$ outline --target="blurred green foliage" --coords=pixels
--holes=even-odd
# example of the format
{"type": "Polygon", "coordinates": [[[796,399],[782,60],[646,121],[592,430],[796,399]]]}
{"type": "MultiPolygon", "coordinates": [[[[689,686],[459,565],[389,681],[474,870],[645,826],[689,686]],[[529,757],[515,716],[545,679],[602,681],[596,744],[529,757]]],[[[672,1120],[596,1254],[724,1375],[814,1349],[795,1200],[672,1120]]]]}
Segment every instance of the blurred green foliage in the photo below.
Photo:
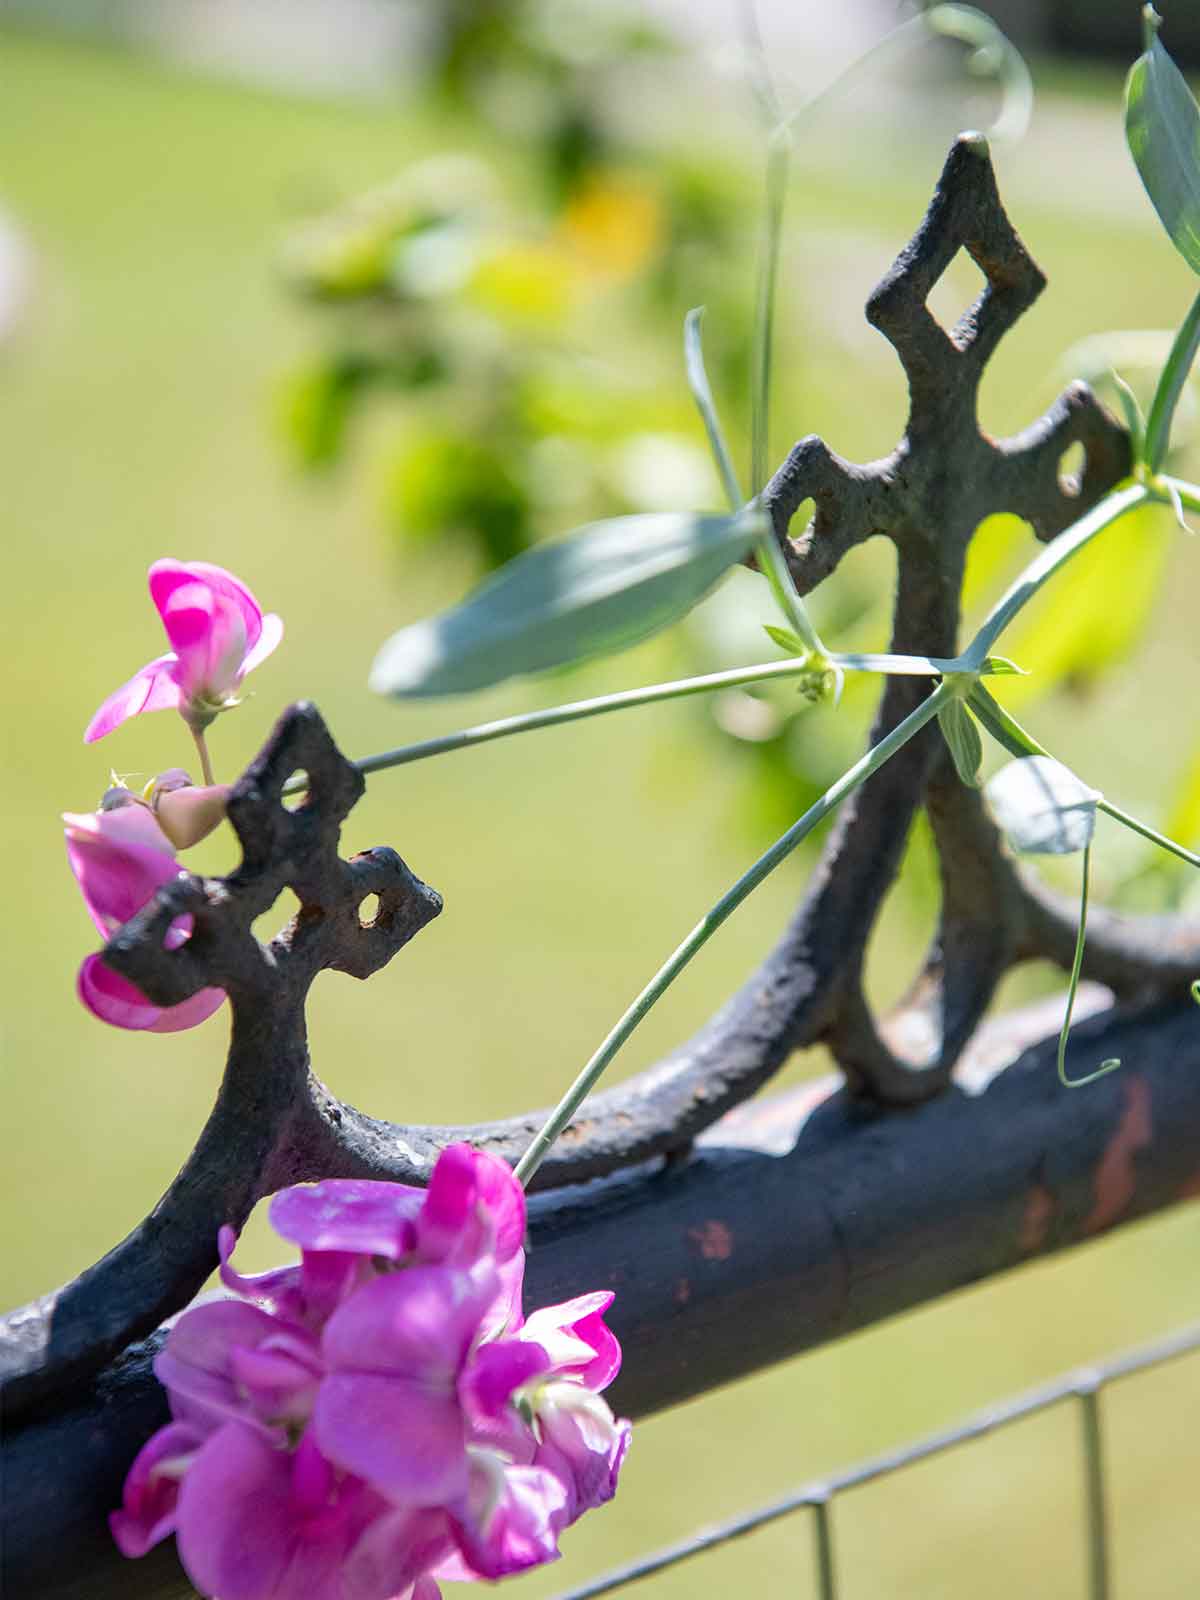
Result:
{"type": "MultiPolygon", "coordinates": [[[[504,2],[439,7],[429,34],[426,95],[456,117],[465,141],[501,137],[518,105],[531,170],[508,182],[495,162],[462,154],[413,164],[388,184],[357,196],[292,230],[281,253],[286,284],[311,306],[322,349],[284,387],[281,409],[285,433],[298,459],[309,468],[330,468],[350,449],[349,427],[371,405],[394,419],[381,499],[389,528],[398,544],[464,538],[484,570],[501,565],[582,505],[592,512],[643,509],[637,493],[654,473],[656,442],[676,480],[688,508],[708,486],[706,469],[671,432],[679,406],[615,362],[593,361],[582,378],[576,364],[579,326],[603,318],[625,340],[662,342],[682,296],[726,281],[720,269],[747,220],[745,203],[719,164],[667,158],[619,128],[606,94],[613,74],[639,56],[665,56],[673,46],[636,9],[591,5],[504,2]],[[639,444],[647,470],[623,474],[613,446],[639,444]]],[[[725,333],[715,341],[722,377],[741,393],[750,316],[743,296],[719,296],[725,333]]]]}

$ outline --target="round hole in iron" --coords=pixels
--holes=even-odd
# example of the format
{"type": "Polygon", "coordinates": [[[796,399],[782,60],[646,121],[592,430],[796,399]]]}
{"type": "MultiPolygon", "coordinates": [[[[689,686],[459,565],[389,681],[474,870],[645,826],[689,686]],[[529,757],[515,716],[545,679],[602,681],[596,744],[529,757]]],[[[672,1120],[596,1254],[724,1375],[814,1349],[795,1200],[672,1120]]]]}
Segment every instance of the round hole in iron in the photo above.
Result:
{"type": "Polygon", "coordinates": [[[309,798],[309,775],[304,769],[296,769],[283,785],[282,802],[284,808],[290,811],[297,811],[306,804],[309,798]]]}
{"type": "Polygon", "coordinates": [[[375,926],[381,913],[381,901],[379,895],[374,893],[366,896],[360,903],[358,909],[359,925],[364,928],[371,928],[375,926]]]}
{"type": "Polygon", "coordinates": [[[1085,448],[1081,442],[1077,441],[1068,446],[1059,459],[1058,468],[1058,480],[1060,489],[1065,496],[1076,498],[1081,493],[1083,478],[1087,460],[1085,448]]]}

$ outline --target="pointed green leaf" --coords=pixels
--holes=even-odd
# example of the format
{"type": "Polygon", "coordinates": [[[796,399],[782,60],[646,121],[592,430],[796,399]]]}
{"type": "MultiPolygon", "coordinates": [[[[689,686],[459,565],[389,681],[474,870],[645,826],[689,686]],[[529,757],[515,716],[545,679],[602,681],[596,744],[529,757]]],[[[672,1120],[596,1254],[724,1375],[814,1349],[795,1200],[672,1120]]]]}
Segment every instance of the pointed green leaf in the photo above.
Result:
{"type": "Polygon", "coordinates": [[[995,676],[1029,676],[1029,671],[1006,657],[993,655],[985,659],[982,670],[984,674],[995,676]]]}
{"type": "Polygon", "coordinates": [[[1004,634],[1004,648],[1029,669],[1029,675],[1006,677],[1003,692],[1004,706],[1016,713],[1064,684],[1088,685],[1128,656],[1151,628],[1174,537],[1162,508],[1143,504],[1072,559],[1069,606],[1048,586],[1004,634]]]}
{"type": "MultiPolygon", "coordinates": [[[[1129,148],[1148,195],[1172,242],[1195,272],[1200,273],[1200,111],[1181,73],[1156,35],[1131,69],[1126,86],[1126,134],[1129,148]]],[[[1150,5],[1143,10],[1149,27],[1156,28],[1158,21],[1150,5]]]]}
{"type": "Polygon", "coordinates": [[[764,630],[771,640],[790,656],[803,657],[811,653],[808,645],[795,631],[785,627],[772,624],[762,624],[764,630]]]}
{"type": "Polygon", "coordinates": [[[983,754],[981,737],[977,725],[961,700],[951,698],[938,713],[938,721],[951,753],[959,777],[963,783],[971,787],[977,786],[983,754]]]}
{"type": "Polygon", "coordinates": [[[722,517],[685,514],[637,515],[590,524],[562,540],[538,546],[514,560],[454,609],[401,630],[383,645],[371,670],[370,685],[377,693],[413,697],[463,693],[491,686],[515,675],[536,672],[627,648],[682,617],[760,537],[767,523],[758,512],[722,517]]]}
{"type": "Polygon", "coordinates": [[[1146,430],[1146,420],[1136,395],[1128,382],[1114,369],[1110,369],[1109,376],[1116,392],[1130,438],[1133,463],[1143,461],[1146,430]]]}
{"type": "Polygon", "coordinates": [[[684,345],[686,373],[690,390],[705,427],[714,461],[722,480],[731,509],[735,510],[742,505],[744,500],[717,413],[703,358],[701,327],[704,308],[698,307],[690,311],[685,319],[684,345]]]}
{"type": "Polygon", "coordinates": [[[1031,756],[1010,762],[989,780],[984,791],[996,821],[1016,852],[1036,854],[1071,854],[1085,849],[1091,842],[1100,794],[1083,783],[1071,770],[1047,756],[1031,756]]]}

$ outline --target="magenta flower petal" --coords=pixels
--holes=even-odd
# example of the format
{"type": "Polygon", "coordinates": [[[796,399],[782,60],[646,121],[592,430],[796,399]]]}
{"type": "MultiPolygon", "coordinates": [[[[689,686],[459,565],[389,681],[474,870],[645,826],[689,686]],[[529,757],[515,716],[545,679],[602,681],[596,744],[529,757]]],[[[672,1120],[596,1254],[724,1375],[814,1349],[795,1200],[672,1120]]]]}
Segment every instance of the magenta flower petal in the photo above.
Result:
{"type": "Polygon", "coordinates": [[[398,1261],[411,1253],[415,1239],[413,1224],[424,1198],[424,1190],[380,1181],[335,1179],[281,1190],[271,1201],[269,1214],[272,1226],[281,1236],[300,1246],[304,1251],[353,1252],[398,1261]]]}
{"type": "Polygon", "coordinates": [[[84,732],[84,742],[93,742],[105,736],[130,717],[162,709],[178,708],[181,700],[180,690],[175,678],[176,656],[168,652],[149,663],[105,700],[93,716],[84,732]]]}
{"type": "Polygon", "coordinates": [[[380,1494],[399,1505],[436,1505],[461,1495],[466,1487],[465,1429],[461,1409],[454,1392],[434,1389],[420,1380],[375,1374],[335,1374],[323,1380],[311,1422],[321,1450],[344,1470],[364,1479],[380,1494]]]}
{"type": "MultiPolygon", "coordinates": [[[[155,1374],[168,1390],[173,1402],[177,1397],[188,1402],[190,1416],[204,1415],[217,1423],[244,1415],[247,1410],[232,1368],[231,1359],[235,1348],[251,1351],[280,1332],[280,1323],[266,1311],[240,1301],[221,1300],[192,1307],[179,1318],[154,1362],[155,1374]]],[[[317,1366],[315,1346],[312,1366],[317,1366]]]]}
{"type": "Polygon", "coordinates": [[[160,1010],[157,1020],[148,1026],[145,1031],[161,1034],[183,1031],[196,1026],[205,1021],[221,1008],[226,998],[225,992],[217,988],[205,988],[184,1002],[160,1010]]]}
{"type": "Polygon", "coordinates": [[[186,1423],[172,1422],[153,1434],[134,1460],[125,1481],[122,1508],[110,1515],[109,1522],[114,1539],[123,1556],[139,1558],[175,1530],[176,1509],[181,1478],[204,1440],[202,1434],[186,1423]]]}
{"type": "Polygon", "coordinates": [[[94,954],[84,959],[78,975],[77,992],[84,1006],[102,1021],[128,1030],[167,1033],[188,1029],[206,1020],[224,1003],[225,992],[215,988],[203,989],[186,1001],[170,1008],[159,1008],[150,1003],[136,986],[106,966],[101,956],[94,954]]]}
{"type": "Polygon", "coordinates": [[[578,1384],[568,1381],[548,1386],[539,1399],[537,1416],[541,1437],[534,1464],[557,1474],[567,1492],[567,1501],[560,1527],[566,1527],[587,1511],[607,1502],[615,1493],[618,1476],[630,1442],[631,1426],[627,1420],[615,1418],[603,1400],[578,1384]]]}
{"type": "Polygon", "coordinates": [[[476,1175],[480,1202],[489,1214],[495,1233],[495,1250],[497,1258],[501,1263],[508,1261],[522,1248],[526,1229],[526,1210],[525,1191],[506,1161],[484,1152],[476,1152],[476,1175]]]}
{"type": "Polygon", "coordinates": [[[522,1337],[534,1340],[546,1350],[555,1371],[577,1375],[587,1388],[598,1391],[606,1387],[620,1371],[621,1353],[619,1342],[603,1322],[603,1315],[613,1301],[613,1293],[606,1291],[597,1291],[561,1304],[536,1310],[524,1323],[522,1337]]]}
{"type": "Polygon", "coordinates": [[[520,1251],[510,1259],[498,1265],[497,1272],[499,1287],[496,1297],[482,1317],[479,1330],[481,1338],[493,1338],[520,1328],[522,1321],[522,1303],[525,1262],[524,1250],[520,1251]]]}
{"type": "Polygon", "coordinates": [[[500,1339],[484,1344],[474,1352],[460,1384],[460,1389],[467,1401],[469,1410],[482,1419],[491,1420],[500,1416],[507,1407],[514,1390],[550,1369],[550,1359],[537,1343],[521,1339],[500,1339]]]}
{"type": "Polygon", "coordinates": [[[378,1274],[373,1260],[355,1252],[316,1251],[306,1250],[303,1254],[301,1273],[301,1289],[304,1320],[315,1327],[322,1327],[346,1297],[378,1274]]]}
{"type": "Polygon", "coordinates": [[[173,850],[148,807],[135,803],[107,812],[63,815],[68,861],[80,887],[87,910],[97,928],[105,937],[143,908],[159,887],[179,876],[173,850]]]}
{"type": "Polygon", "coordinates": [[[419,1266],[388,1274],[365,1285],[339,1307],[327,1323],[321,1340],[324,1356],[331,1369],[388,1374],[439,1385],[453,1384],[471,1343],[481,1315],[495,1296],[497,1285],[495,1270],[484,1266],[472,1273],[436,1266],[419,1266]]]}
{"type": "Polygon", "coordinates": [[[512,1466],[485,1451],[473,1454],[469,1497],[461,1516],[456,1516],[460,1545],[468,1567],[481,1578],[496,1579],[557,1558],[557,1530],[562,1524],[568,1501],[568,1489],[553,1472],[537,1467],[512,1466]]]}
{"type": "Polygon", "coordinates": [[[406,1595],[410,1585],[416,1584],[411,1600],[425,1593],[440,1600],[440,1591],[427,1573],[453,1549],[449,1516],[440,1508],[430,1509],[390,1509],[373,1520],[347,1556],[342,1575],[346,1600],[389,1600],[406,1595]]]}
{"type": "Polygon", "coordinates": [[[226,1600],[278,1600],[307,1593],[306,1600],[340,1600],[336,1584],[337,1566],[343,1554],[342,1541],[303,1538],[303,1516],[293,1504],[290,1457],[241,1423],[231,1421],[208,1439],[185,1478],[179,1498],[177,1528],[179,1554],[187,1574],[200,1593],[226,1600]]]}
{"type": "Polygon", "coordinates": [[[254,1349],[236,1347],[230,1352],[229,1369],[238,1389],[264,1422],[288,1425],[304,1425],[311,1414],[321,1373],[315,1362],[307,1361],[294,1349],[270,1348],[264,1345],[254,1349]]]}
{"type": "Polygon", "coordinates": [[[255,669],[272,654],[282,640],[284,629],[283,621],[277,614],[271,613],[263,616],[261,620],[261,630],[257,642],[248,651],[242,663],[241,670],[243,675],[255,669]]]}
{"type": "Polygon", "coordinates": [[[435,1166],[417,1224],[418,1248],[427,1259],[467,1265],[484,1253],[493,1253],[498,1263],[511,1259],[521,1247],[525,1228],[524,1192],[506,1162],[462,1143],[445,1147],[435,1166]]]}
{"type": "Polygon", "coordinates": [[[247,655],[258,645],[262,632],[262,612],[250,591],[226,570],[207,563],[183,563],[167,560],[154,563],[148,572],[150,592],[178,660],[177,680],[185,700],[195,699],[218,702],[235,690],[244,672],[247,655]]]}
{"type": "Polygon", "coordinates": [[[435,1260],[444,1259],[451,1251],[465,1229],[476,1221],[476,1204],[477,1192],[475,1151],[469,1146],[461,1143],[447,1147],[441,1152],[433,1170],[420,1213],[419,1234],[422,1250],[435,1260]]]}
{"type": "Polygon", "coordinates": [[[227,1289],[243,1298],[260,1304],[264,1309],[298,1321],[301,1308],[300,1293],[301,1269],[294,1266],[278,1269],[250,1277],[239,1274],[232,1266],[231,1259],[237,1243],[237,1235],[231,1227],[224,1226],[218,1231],[219,1277],[227,1289]]]}

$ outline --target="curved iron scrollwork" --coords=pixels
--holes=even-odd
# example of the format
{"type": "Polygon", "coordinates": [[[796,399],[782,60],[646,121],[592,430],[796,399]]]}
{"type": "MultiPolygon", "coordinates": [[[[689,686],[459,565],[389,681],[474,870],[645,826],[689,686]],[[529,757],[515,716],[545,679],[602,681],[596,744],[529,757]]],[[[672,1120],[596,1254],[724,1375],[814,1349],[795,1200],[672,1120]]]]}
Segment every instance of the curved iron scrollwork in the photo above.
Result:
{"type": "MultiPolygon", "coordinates": [[[[311,982],[326,968],[369,977],[441,911],[441,900],[388,848],[340,858],[340,827],[363,790],[363,778],[339,753],[314,707],[299,704],[284,713],[262,753],[234,788],[228,809],[243,861],[227,878],[181,877],[111,940],[104,958],[159,1005],[174,1004],[213,984],[230,994],[233,1030],[225,1075],[213,1113],[190,1159],[149,1217],[94,1268],[0,1323],[4,1403],[10,1420],[87,1378],[189,1300],[214,1267],[217,1226],[241,1227],[255,1202],[287,1183],[338,1175],[422,1182],[442,1145],[461,1138],[515,1161],[543,1119],[539,1112],[472,1127],[403,1127],[373,1118],[338,1100],[310,1069],[303,1007],[311,982]],[[251,927],[291,887],[300,909],[276,939],[261,945],[251,927]],[[177,950],[164,949],[163,932],[183,912],[193,917],[193,936],[177,950]],[[308,775],[307,796],[294,811],[283,803],[283,786],[297,769],[308,775]]],[[[697,1135],[762,1085],[796,1048],[827,1042],[854,1093],[887,1104],[924,1100],[943,1088],[1006,970],[1036,956],[1071,965],[1076,913],[1013,865],[975,793],[958,782],[935,730],[924,730],[844,807],[798,913],[760,969],[696,1037],[655,1068],[593,1098],[538,1171],[538,1188],[568,1185],[687,1149],[697,1135]],[[928,810],[942,870],[941,928],[910,994],[893,1015],[877,1021],[863,996],[862,967],[868,938],[898,867],[909,826],[920,806],[928,810]]],[[[986,360],[1045,284],[1002,210],[985,142],[969,134],[954,145],[923,225],[869,300],[866,314],[895,347],[907,374],[911,407],[904,437],[887,458],[862,467],[840,459],[816,436],[799,442],[767,488],[766,502],[802,593],[814,588],[854,546],[878,534],[896,545],[898,570],[892,649],[953,656],[966,551],[977,524],[996,511],[1014,511],[1050,540],[1129,470],[1129,440],[1083,384],[1072,385],[1041,420],[1013,439],[995,442],[980,431],[975,400],[986,360]],[[925,306],[930,291],[960,248],[970,254],[988,280],[978,300],[947,333],[925,306]],[[1061,455],[1078,443],[1086,461],[1075,485],[1060,482],[1061,455]],[[816,514],[794,538],[792,516],[810,499],[816,514]]],[[[1181,991],[1200,967],[1197,930],[1096,912],[1084,969],[1122,999],[1155,1002],[1181,991]]],[[[883,693],[873,738],[895,726],[929,689],[919,678],[891,677],[883,693]]]]}

